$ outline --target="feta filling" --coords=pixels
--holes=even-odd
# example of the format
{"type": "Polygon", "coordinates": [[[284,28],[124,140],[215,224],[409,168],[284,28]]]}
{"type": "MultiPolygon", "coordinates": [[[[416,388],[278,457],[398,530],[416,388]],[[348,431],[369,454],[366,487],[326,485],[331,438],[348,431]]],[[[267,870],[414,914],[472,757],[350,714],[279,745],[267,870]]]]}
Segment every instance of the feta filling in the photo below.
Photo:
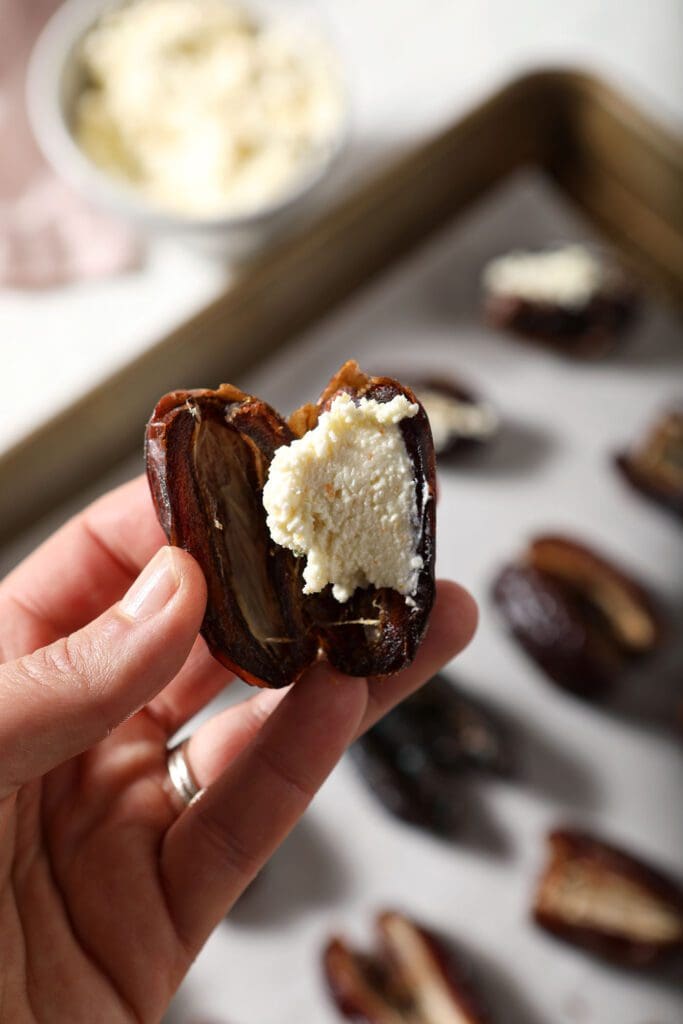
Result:
{"type": "Polygon", "coordinates": [[[530,302],[546,303],[574,309],[584,307],[603,287],[609,275],[602,260],[583,245],[569,245],[560,248],[539,252],[514,251],[490,262],[484,270],[483,279],[484,286],[488,292],[495,295],[519,297],[530,302]]]}
{"type": "Polygon", "coordinates": [[[333,597],[343,604],[359,587],[390,587],[409,599],[415,593],[423,560],[418,553],[419,533],[415,474],[399,425],[402,420],[416,415],[419,407],[400,394],[385,403],[363,398],[356,402],[346,392],[335,397],[329,410],[321,415],[315,428],[275,452],[262,496],[272,539],[306,561],[303,592],[309,594],[318,593],[331,583],[333,597]]]}
{"type": "Polygon", "coordinates": [[[77,142],[98,167],[131,186],[156,205],[191,216],[236,215],[250,213],[282,198],[298,181],[326,159],[338,139],[345,103],[338,65],[325,41],[309,29],[276,20],[260,23],[240,4],[221,0],[136,0],[108,8],[81,42],[78,56],[85,85],[75,104],[72,128],[77,142]]]}

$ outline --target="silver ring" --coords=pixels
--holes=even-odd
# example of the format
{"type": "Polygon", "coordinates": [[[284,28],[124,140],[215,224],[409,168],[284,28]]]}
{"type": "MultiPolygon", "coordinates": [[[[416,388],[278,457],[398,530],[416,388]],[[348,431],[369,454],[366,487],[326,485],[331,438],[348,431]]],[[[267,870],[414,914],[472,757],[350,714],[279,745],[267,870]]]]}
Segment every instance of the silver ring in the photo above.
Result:
{"type": "Polygon", "coordinates": [[[170,749],[167,756],[167,768],[170,781],[176,793],[184,805],[188,805],[199,793],[200,789],[189,767],[185,754],[185,742],[178,744],[170,749]]]}

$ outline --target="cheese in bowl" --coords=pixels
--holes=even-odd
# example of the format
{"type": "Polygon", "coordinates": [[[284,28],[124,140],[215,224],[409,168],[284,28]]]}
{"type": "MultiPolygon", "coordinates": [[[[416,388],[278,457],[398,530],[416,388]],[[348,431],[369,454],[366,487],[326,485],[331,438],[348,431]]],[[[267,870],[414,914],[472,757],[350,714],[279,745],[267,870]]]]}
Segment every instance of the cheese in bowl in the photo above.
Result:
{"type": "Polygon", "coordinates": [[[278,20],[260,19],[250,9],[226,0],[135,0],[107,9],[79,42],[77,57],[82,84],[72,108],[71,127],[75,141],[95,165],[162,211],[193,218],[244,218],[281,205],[320,173],[338,147],[345,115],[345,95],[337,62],[327,42],[317,34],[278,20]]]}

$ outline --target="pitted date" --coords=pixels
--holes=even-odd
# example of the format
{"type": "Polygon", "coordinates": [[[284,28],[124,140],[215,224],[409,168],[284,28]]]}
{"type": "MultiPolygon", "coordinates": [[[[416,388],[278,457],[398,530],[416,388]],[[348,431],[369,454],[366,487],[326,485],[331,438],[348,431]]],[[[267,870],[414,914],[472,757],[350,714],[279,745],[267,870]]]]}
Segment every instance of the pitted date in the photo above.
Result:
{"type": "Polygon", "coordinates": [[[332,938],[323,954],[323,968],[330,993],[337,1007],[345,1017],[368,1024],[452,1024],[491,1024],[491,1018],[472,986],[468,971],[456,960],[452,952],[434,935],[401,913],[386,911],[376,918],[377,950],[371,956],[354,951],[342,938],[332,938]]]}
{"type": "MultiPolygon", "coordinates": [[[[494,287],[487,280],[487,269],[484,274],[484,316],[492,326],[509,332],[524,340],[541,344],[562,354],[587,359],[600,358],[611,351],[625,332],[636,320],[640,306],[639,291],[620,265],[604,253],[595,253],[591,247],[581,246],[585,252],[593,252],[596,267],[600,267],[602,282],[590,287],[582,301],[566,301],[561,286],[555,296],[532,297],[522,289],[494,287]]],[[[568,249],[562,246],[549,248],[529,255],[547,264],[568,249]]],[[[510,253],[505,259],[524,258],[524,254],[510,253]]]]}
{"type": "Polygon", "coordinates": [[[415,402],[412,391],[391,378],[367,376],[351,361],[334,376],[316,403],[304,406],[285,420],[264,402],[226,383],[216,390],[177,391],[161,398],[146,429],[147,474],[159,519],[170,543],[187,549],[199,563],[207,580],[208,602],[202,632],[214,657],[250,684],[279,688],[295,681],[321,655],[344,674],[379,677],[399,671],[411,662],[425,632],[434,597],[435,474],[434,453],[427,418],[423,410],[399,424],[416,479],[418,553],[423,562],[411,605],[394,589],[359,588],[343,605],[333,598],[330,585],[321,594],[303,595],[302,559],[271,541],[261,494],[274,452],[316,426],[319,417],[341,392],[386,403],[399,394],[415,402]]]}
{"type": "Polygon", "coordinates": [[[571,829],[557,829],[548,836],[549,860],[537,888],[533,910],[534,919],[538,925],[562,940],[584,948],[599,956],[627,966],[644,967],[656,962],[672,952],[683,950],[683,891],[680,886],[657,870],[628,853],[591,835],[571,829]]]}
{"type": "Polygon", "coordinates": [[[462,815],[462,799],[454,785],[454,779],[464,771],[472,769],[507,775],[511,768],[510,749],[504,731],[488,710],[458,689],[444,677],[436,676],[422,688],[391,711],[352,746],[352,755],[367,784],[386,809],[398,818],[443,836],[452,836],[458,832],[462,815]]]}
{"type": "Polygon", "coordinates": [[[436,675],[431,680],[387,714],[370,732],[380,735],[395,747],[415,747],[421,750],[425,759],[437,768],[447,773],[457,774],[463,769],[474,769],[507,775],[512,767],[509,744],[501,726],[487,708],[444,676],[436,675]]]}
{"type": "Polygon", "coordinates": [[[632,487],[683,520],[683,409],[675,409],[665,414],[657,421],[644,439],[630,451],[616,455],[616,466],[632,487]]]}
{"type": "Polygon", "coordinates": [[[528,301],[514,296],[493,296],[486,300],[485,317],[492,326],[509,331],[523,338],[540,343],[563,354],[585,359],[598,359],[612,351],[622,333],[635,321],[639,303],[634,292],[627,290],[620,294],[596,297],[581,310],[570,310],[528,301]]]}
{"type": "Polygon", "coordinates": [[[499,431],[499,417],[492,405],[460,382],[450,378],[431,376],[411,378],[411,386],[425,409],[430,422],[437,458],[445,462],[479,449],[493,440],[499,431]]]}
{"type": "Polygon", "coordinates": [[[431,762],[424,748],[411,736],[407,742],[399,743],[387,739],[377,725],[353,744],[351,754],[358,769],[371,791],[389,813],[408,824],[427,830],[440,837],[452,837],[458,833],[462,814],[462,799],[452,785],[452,780],[431,762]]]}
{"type": "Polygon", "coordinates": [[[519,560],[502,571],[494,584],[494,598],[510,630],[529,654],[558,686],[585,696],[599,697],[608,691],[628,664],[660,646],[664,633],[663,617],[650,594],[624,571],[583,544],[560,536],[542,536],[532,542],[519,560]]]}

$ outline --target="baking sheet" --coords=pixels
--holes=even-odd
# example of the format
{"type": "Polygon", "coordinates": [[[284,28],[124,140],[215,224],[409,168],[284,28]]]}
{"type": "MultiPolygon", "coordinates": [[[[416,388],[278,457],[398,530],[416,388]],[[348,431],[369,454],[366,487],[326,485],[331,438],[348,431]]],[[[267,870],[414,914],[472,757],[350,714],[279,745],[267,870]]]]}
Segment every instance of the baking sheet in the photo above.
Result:
{"type": "MultiPolygon", "coordinates": [[[[268,249],[217,298],[132,360],[123,358],[118,369],[55,416],[54,402],[43,409],[49,420],[0,457],[0,545],[138,447],[141,426],[159,393],[208,380],[234,379],[261,363],[346,300],[378,273],[384,273],[492,186],[521,165],[532,164],[543,169],[624,252],[645,281],[680,304],[683,294],[683,211],[680,182],[683,171],[683,145],[602,81],[577,72],[550,70],[523,75],[435,137],[305,225],[281,244],[268,249]]],[[[60,383],[69,377],[67,362],[55,379],[57,406],[60,383]]],[[[14,419],[12,402],[0,415],[14,419]]]]}
{"type": "MultiPolygon", "coordinates": [[[[475,781],[465,785],[473,819],[461,842],[439,842],[386,816],[345,759],[261,879],[203,950],[168,1014],[168,1024],[211,1021],[239,1024],[332,1024],[339,1019],[328,1001],[320,978],[319,953],[328,933],[341,929],[360,941],[368,938],[375,909],[395,905],[447,933],[470,957],[497,1019],[510,1024],[677,1024],[683,1017],[683,995],[672,974],[636,975],[605,966],[547,938],[527,921],[533,883],[544,859],[543,836],[549,826],[570,821],[596,830],[676,872],[683,861],[683,747],[666,730],[658,714],[683,671],[682,652],[673,645],[667,656],[632,680],[619,714],[583,704],[550,687],[503,632],[487,595],[496,568],[536,532],[549,529],[574,532],[630,566],[657,590],[680,618],[683,611],[683,549],[677,523],[626,489],[610,466],[610,454],[637,436],[663,405],[681,396],[681,324],[669,310],[651,305],[624,351],[599,364],[574,364],[481,327],[477,303],[479,269],[488,258],[508,248],[593,235],[544,180],[529,172],[517,176],[459,220],[459,224],[241,384],[286,411],[311,398],[345,358],[354,357],[369,369],[420,369],[462,376],[497,404],[506,425],[500,443],[480,460],[440,474],[437,571],[466,583],[482,604],[482,621],[475,643],[448,672],[465,687],[486,698],[509,722],[517,741],[520,781],[475,781]]],[[[39,535],[34,531],[2,556],[7,566],[39,535]]],[[[241,683],[212,705],[211,711],[245,695],[241,683]]],[[[138,459],[115,473],[120,479],[142,468],[138,459]]]]}

